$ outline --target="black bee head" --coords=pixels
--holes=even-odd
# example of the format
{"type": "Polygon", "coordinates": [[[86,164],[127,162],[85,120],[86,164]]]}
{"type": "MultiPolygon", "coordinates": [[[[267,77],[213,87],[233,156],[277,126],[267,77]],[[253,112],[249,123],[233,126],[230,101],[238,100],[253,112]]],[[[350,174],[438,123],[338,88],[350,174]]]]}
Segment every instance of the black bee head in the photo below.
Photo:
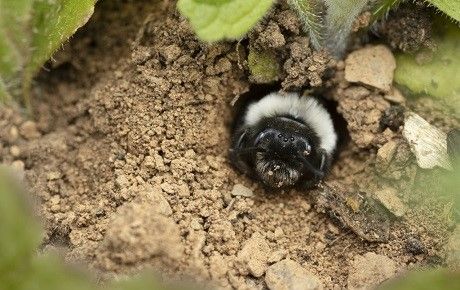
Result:
{"type": "Polygon", "coordinates": [[[262,181],[269,186],[279,188],[296,184],[302,177],[309,172],[305,162],[317,163],[315,150],[318,142],[317,138],[313,132],[304,124],[299,121],[286,117],[274,117],[263,121],[258,127],[259,129],[254,139],[253,147],[260,148],[254,156],[255,172],[262,181]]]}

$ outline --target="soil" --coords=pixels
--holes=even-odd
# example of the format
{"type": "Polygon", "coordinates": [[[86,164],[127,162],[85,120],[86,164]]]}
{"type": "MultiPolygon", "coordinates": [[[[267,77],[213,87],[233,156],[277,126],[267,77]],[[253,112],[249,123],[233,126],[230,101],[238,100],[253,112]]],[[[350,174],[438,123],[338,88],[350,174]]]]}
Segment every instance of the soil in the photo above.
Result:
{"type": "Polygon", "coordinates": [[[196,39],[186,20],[179,15],[171,1],[101,1],[89,24],[77,34],[50,65],[51,70],[40,75],[36,83],[33,122],[14,106],[0,108],[0,154],[2,162],[11,165],[24,177],[32,195],[40,201],[40,211],[45,228],[43,243],[45,249],[56,247],[64,248],[67,261],[83,263],[102,279],[119,278],[148,268],[174,279],[185,278],[212,284],[219,288],[261,289],[284,282],[277,274],[282,266],[294,264],[296,280],[307,271],[315,285],[319,282],[326,289],[369,287],[416,266],[444,265],[446,255],[444,247],[455,224],[449,202],[435,198],[437,187],[422,187],[422,181],[439,172],[419,169],[401,133],[401,110],[413,110],[446,132],[459,126],[459,121],[433,104],[406,99],[394,88],[389,92],[344,80],[345,62],[331,60],[325,52],[313,52],[301,31],[299,21],[283,2],[277,5],[246,39],[239,43],[229,42],[207,45],[196,39]],[[249,81],[246,57],[246,47],[272,50],[283,64],[278,89],[301,90],[322,94],[327,102],[337,107],[342,130],[347,137],[325,183],[339,192],[349,207],[354,208],[354,200],[344,196],[349,193],[372,197],[377,190],[389,190],[404,208],[396,217],[389,212],[391,226],[387,242],[370,242],[356,234],[364,224],[347,224],[316,203],[321,187],[310,192],[296,190],[270,191],[236,171],[227,160],[234,100],[242,95],[248,96],[254,87],[249,81]],[[362,265],[376,261],[386,269],[378,281],[372,279],[373,272],[362,265]]]}

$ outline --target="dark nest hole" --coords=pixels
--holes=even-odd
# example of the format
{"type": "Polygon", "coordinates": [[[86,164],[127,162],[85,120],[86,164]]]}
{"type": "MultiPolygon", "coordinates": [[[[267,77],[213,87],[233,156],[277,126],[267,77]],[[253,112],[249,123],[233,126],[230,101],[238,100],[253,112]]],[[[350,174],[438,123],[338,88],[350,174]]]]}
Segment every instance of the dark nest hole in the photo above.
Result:
{"type": "MultiPolygon", "coordinates": [[[[337,101],[328,98],[324,90],[318,89],[319,90],[310,91],[305,94],[315,96],[327,110],[332,118],[335,130],[338,136],[337,148],[334,153],[330,170],[337,163],[341,151],[347,146],[351,139],[347,127],[347,123],[343,116],[337,110],[338,105],[337,101]]],[[[251,103],[260,99],[273,92],[277,92],[281,90],[281,83],[274,83],[272,84],[251,84],[248,92],[241,95],[232,103],[233,108],[231,121],[228,125],[228,129],[232,135],[238,126],[237,120],[239,120],[245,112],[245,108],[251,103]]]]}

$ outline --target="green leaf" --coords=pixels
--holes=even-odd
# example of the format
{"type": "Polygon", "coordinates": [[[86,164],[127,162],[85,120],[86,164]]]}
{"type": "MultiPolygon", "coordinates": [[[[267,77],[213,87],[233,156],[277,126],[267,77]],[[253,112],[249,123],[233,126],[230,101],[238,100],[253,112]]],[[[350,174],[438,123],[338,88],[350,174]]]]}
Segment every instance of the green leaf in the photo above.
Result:
{"type": "Polygon", "coordinates": [[[238,39],[245,35],[266,13],[273,3],[273,0],[183,0],[179,0],[178,5],[179,11],[189,19],[194,30],[200,39],[210,42],[226,39],[238,39]]]}
{"type": "Polygon", "coordinates": [[[3,84],[0,88],[0,96],[10,94],[17,96],[22,92],[27,104],[32,79],[42,66],[62,44],[80,27],[85,24],[93,12],[96,0],[0,0],[0,78],[3,84]]]}
{"type": "Polygon", "coordinates": [[[427,55],[427,60],[417,61],[417,57],[409,54],[399,53],[396,55],[397,67],[395,73],[395,82],[406,87],[414,94],[426,94],[443,99],[456,110],[460,111],[460,84],[459,80],[460,72],[460,28],[454,24],[438,18],[435,24],[433,33],[436,44],[436,51],[433,52],[426,50],[420,53],[427,55]]]}
{"type": "Polygon", "coordinates": [[[460,22],[460,1],[448,0],[425,0],[428,2],[432,4],[449,16],[456,20],[460,22]]]}

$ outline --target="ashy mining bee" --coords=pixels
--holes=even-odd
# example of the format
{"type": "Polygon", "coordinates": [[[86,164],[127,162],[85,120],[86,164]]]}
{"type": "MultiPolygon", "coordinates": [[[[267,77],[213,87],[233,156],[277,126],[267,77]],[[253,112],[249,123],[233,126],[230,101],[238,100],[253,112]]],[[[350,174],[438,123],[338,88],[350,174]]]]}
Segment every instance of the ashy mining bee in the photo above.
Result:
{"type": "Polygon", "coordinates": [[[279,188],[299,185],[309,187],[317,184],[325,175],[329,168],[333,154],[337,145],[337,135],[330,114],[322,104],[314,97],[304,96],[294,93],[271,93],[245,107],[236,122],[232,136],[232,143],[230,151],[230,159],[234,166],[244,173],[263,182],[267,186],[274,188],[279,188]]]}

